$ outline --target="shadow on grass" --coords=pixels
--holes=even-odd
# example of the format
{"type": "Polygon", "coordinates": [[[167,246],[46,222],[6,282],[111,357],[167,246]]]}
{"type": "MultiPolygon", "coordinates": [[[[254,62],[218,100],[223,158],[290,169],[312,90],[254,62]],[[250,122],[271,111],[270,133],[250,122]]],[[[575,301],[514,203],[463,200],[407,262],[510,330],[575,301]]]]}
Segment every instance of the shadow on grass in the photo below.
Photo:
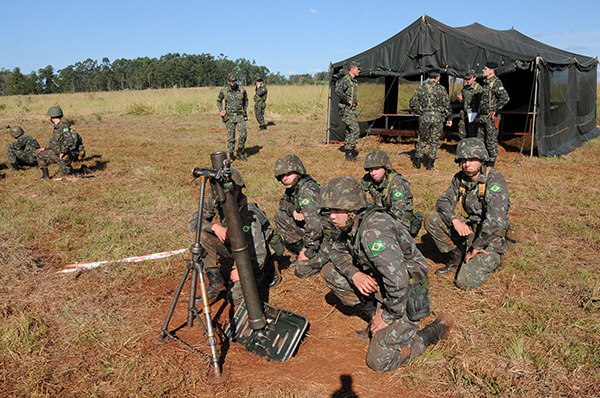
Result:
{"type": "Polygon", "coordinates": [[[259,153],[263,148],[262,146],[258,145],[253,145],[255,146],[247,147],[245,150],[245,152],[247,157],[253,156],[259,153]]]}

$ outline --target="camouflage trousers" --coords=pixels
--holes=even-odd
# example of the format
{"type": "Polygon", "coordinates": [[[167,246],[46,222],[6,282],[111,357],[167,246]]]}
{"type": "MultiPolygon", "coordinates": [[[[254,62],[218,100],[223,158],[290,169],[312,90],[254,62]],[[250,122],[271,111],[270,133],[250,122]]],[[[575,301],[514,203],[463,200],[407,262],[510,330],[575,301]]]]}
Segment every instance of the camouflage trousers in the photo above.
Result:
{"type": "Polygon", "coordinates": [[[37,160],[40,168],[47,168],[49,163],[55,163],[58,165],[61,176],[65,176],[72,173],[71,160],[71,156],[66,160],[61,160],[56,152],[50,149],[46,149],[37,154],[37,160]]]}
{"type": "MultiPolygon", "coordinates": [[[[408,362],[400,355],[401,349],[406,346],[411,347],[411,358],[424,353],[426,348],[421,338],[416,334],[419,326],[419,321],[411,321],[405,313],[402,318],[388,325],[385,329],[378,331],[372,338],[366,356],[366,363],[372,369],[378,372],[384,372],[395,369],[404,365],[408,362]]],[[[342,274],[338,271],[332,263],[328,263],[322,268],[321,273],[327,285],[340,300],[345,305],[351,307],[355,306],[361,303],[360,294],[351,282],[342,274]]]]}
{"type": "MultiPolygon", "coordinates": [[[[203,260],[204,268],[220,268],[220,272],[225,276],[225,280],[228,281],[231,268],[235,264],[231,261],[221,267],[218,264],[218,256],[226,259],[233,260],[233,254],[229,242],[223,244],[216,235],[206,232],[201,232],[201,244],[208,254],[203,260]]],[[[239,282],[230,283],[229,287],[233,302],[236,307],[240,304],[244,297],[242,292],[241,283],[239,282]]],[[[257,287],[264,283],[265,279],[263,270],[264,266],[255,267],[253,262],[253,269],[257,287]]],[[[270,258],[266,261],[272,261],[270,258]]]]}
{"type": "MultiPolygon", "coordinates": [[[[501,261],[501,254],[490,250],[486,250],[490,254],[480,253],[471,259],[468,263],[462,262],[456,274],[455,283],[457,287],[463,290],[472,289],[482,284],[498,266],[501,261]]],[[[437,211],[432,211],[425,217],[425,228],[434,241],[438,249],[442,253],[448,253],[458,247],[460,248],[463,253],[473,240],[474,234],[464,237],[460,236],[453,228],[445,224],[437,211]]]]}
{"type": "Polygon", "coordinates": [[[462,117],[459,122],[458,126],[458,130],[459,138],[462,139],[470,137],[477,137],[479,127],[479,123],[470,123],[466,117],[462,117]]]}
{"type": "Polygon", "coordinates": [[[344,106],[339,107],[339,112],[340,116],[346,127],[345,142],[345,150],[354,150],[359,139],[360,129],[357,120],[357,114],[356,107],[344,106]]]}
{"type": "Polygon", "coordinates": [[[443,118],[441,112],[425,112],[421,115],[419,129],[419,134],[415,157],[418,158],[422,158],[425,152],[426,146],[429,145],[429,153],[428,155],[429,159],[436,159],[439,141],[443,131],[443,118]]]}
{"type": "Polygon", "coordinates": [[[265,114],[266,104],[265,102],[256,102],[254,106],[255,113],[256,119],[259,125],[260,126],[264,126],[266,125],[264,117],[265,114]]]}
{"type": "Polygon", "coordinates": [[[228,152],[231,153],[235,152],[236,127],[239,132],[238,151],[242,151],[244,150],[247,137],[246,122],[244,118],[243,114],[232,114],[226,122],[226,126],[228,134],[228,142],[227,144],[228,152]]]}
{"type": "MultiPolygon", "coordinates": [[[[296,261],[295,275],[300,278],[306,278],[314,275],[320,271],[324,264],[329,261],[332,247],[332,243],[331,238],[327,235],[323,233],[323,238],[320,243],[319,249],[314,257],[304,261],[296,261]]],[[[304,222],[298,222],[295,220],[284,211],[278,211],[274,217],[275,224],[279,229],[285,243],[288,247],[297,245],[301,243],[304,236],[304,231],[302,227],[304,222]]]]}
{"type": "Polygon", "coordinates": [[[498,128],[496,128],[494,119],[489,119],[487,115],[481,115],[477,137],[482,139],[484,142],[489,155],[490,161],[495,162],[497,158],[498,154],[498,146],[499,132],[498,128]]]}
{"type": "Polygon", "coordinates": [[[25,152],[25,151],[8,148],[7,153],[7,160],[9,164],[30,165],[34,166],[38,164],[37,159],[35,153],[25,152]]]}

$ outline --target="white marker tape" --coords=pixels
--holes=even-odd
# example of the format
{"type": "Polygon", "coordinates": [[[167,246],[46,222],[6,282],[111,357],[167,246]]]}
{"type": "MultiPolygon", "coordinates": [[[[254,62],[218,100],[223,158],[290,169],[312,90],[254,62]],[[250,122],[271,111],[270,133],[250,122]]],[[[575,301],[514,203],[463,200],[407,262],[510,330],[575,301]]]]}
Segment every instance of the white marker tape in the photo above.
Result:
{"type": "Polygon", "coordinates": [[[91,269],[110,263],[140,262],[143,261],[168,257],[174,255],[182,253],[189,249],[181,249],[177,250],[164,252],[132,257],[112,261],[110,260],[97,262],[85,263],[78,263],[67,266],[66,268],[62,270],[56,273],[65,273],[78,271],[91,269]]]}

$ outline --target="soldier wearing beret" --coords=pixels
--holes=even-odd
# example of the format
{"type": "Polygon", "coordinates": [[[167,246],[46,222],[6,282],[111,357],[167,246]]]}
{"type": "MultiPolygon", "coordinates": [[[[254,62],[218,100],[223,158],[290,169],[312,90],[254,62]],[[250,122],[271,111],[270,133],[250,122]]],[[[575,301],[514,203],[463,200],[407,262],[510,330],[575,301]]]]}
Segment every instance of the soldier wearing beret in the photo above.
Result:
{"type": "Polygon", "coordinates": [[[467,137],[476,137],[478,133],[478,123],[475,122],[481,99],[482,89],[481,85],[477,83],[475,70],[471,69],[467,71],[464,80],[464,85],[461,91],[457,97],[457,99],[463,103],[463,109],[461,112],[461,117],[458,128],[460,140],[467,137]]]}
{"type": "Polygon", "coordinates": [[[496,75],[498,66],[497,62],[488,62],[483,69],[483,75],[485,79],[483,83],[481,100],[480,104],[478,120],[479,124],[478,137],[484,141],[489,157],[487,164],[490,166],[494,166],[498,153],[498,141],[500,117],[499,113],[502,108],[509,102],[510,98],[501,81],[496,75]]]}
{"type": "Polygon", "coordinates": [[[345,144],[345,150],[346,160],[351,161],[356,161],[357,153],[355,149],[359,137],[360,131],[357,119],[357,112],[356,108],[358,104],[357,89],[358,83],[356,79],[360,72],[360,64],[352,60],[349,65],[347,74],[342,77],[336,84],[335,91],[340,100],[338,105],[340,116],[346,127],[345,144]]]}
{"type": "Polygon", "coordinates": [[[220,90],[217,101],[217,106],[223,121],[226,125],[228,134],[228,142],[227,144],[229,156],[231,160],[235,159],[234,153],[235,149],[235,137],[236,127],[239,132],[238,148],[236,154],[239,159],[243,161],[247,161],[244,152],[247,135],[246,125],[247,115],[248,98],[246,90],[238,85],[237,78],[234,73],[228,73],[227,86],[220,90]]]}

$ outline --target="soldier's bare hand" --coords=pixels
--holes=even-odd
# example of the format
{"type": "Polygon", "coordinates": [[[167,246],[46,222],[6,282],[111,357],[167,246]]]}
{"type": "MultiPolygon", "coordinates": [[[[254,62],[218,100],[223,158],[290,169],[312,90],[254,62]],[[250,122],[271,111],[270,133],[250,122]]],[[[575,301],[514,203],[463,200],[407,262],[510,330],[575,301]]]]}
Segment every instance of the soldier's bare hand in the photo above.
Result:
{"type": "Polygon", "coordinates": [[[300,211],[300,213],[295,210],[293,212],[293,218],[297,221],[304,221],[304,216],[300,211]]]}
{"type": "Polygon", "coordinates": [[[230,281],[234,283],[239,281],[240,280],[239,275],[239,273],[236,266],[233,266],[230,275],[230,281]]]}
{"type": "Polygon", "coordinates": [[[368,295],[374,293],[378,290],[378,285],[376,281],[370,276],[361,272],[358,272],[352,277],[352,281],[361,294],[368,295]]]}
{"type": "Polygon", "coordinates": [[[383,329],[387,327],[388,325],[382,318],[383,309],[379,309],[372,318],[371,320],[371,324],[370,328],[372,335],[375,335],[378,331],[383,329]]]}
{"type": "Polygon", "coordinates": [[[483,254],[489,255],[489,252],[486,251],[482,249],[473,249],[472,251],[468,252],[465,256],[465,263],[468,263],[468,261],[480,253],[485,253],[483,254]]]}
{"type": "Polygon", "coordinates": [[[227,229],[217,224],[213,224],[211,228],[211,229],[219,239],[222,243],[224,243],[229,240],[228,233],[227,229]]]}
{"type": "Polygon", "coordinates": [[[467,236],[473,233],[473,232],[469,226],[458,219],[453,219],[452,222],[454,228],[460,236],[467,236]]]}
{"type": "Polygon", "coordinates": [[[309,260],[307,256],[306,258],[305,251],[306,253],[306,248],[303,248],[300,252],[297,259],[299,261],[307,261],[309,260]]]}
{"type": "Polygon", "coordinates": [[[223,116],[225,116],[226,112],[226,110],[224,109],[220,111],[220,115],[223,116]]]}

